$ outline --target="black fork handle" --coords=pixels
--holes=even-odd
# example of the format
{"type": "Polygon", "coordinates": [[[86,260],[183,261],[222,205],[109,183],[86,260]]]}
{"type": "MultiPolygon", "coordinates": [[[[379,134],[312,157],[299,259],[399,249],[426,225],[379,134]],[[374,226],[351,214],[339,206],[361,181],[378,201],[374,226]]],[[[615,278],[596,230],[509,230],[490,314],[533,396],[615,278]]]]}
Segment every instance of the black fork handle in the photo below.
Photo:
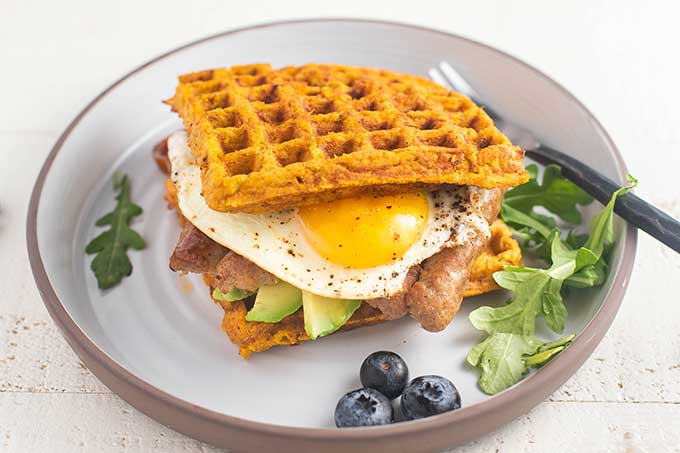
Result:
{"type": "MultiPolygon", "coordinates": [[[[629,192],[617,198],[614,210],[617,214],[631,224],[646,232],[678,253],[680,253],[680,222],[632,193],[629,192]]],[[[526,151],[527,156],[540,163],[545,165],[553,163],[561,167],[563,175],[603,204],[607,203],[614,192],[620,188],[618,184],[587,165],[568,155],[548,147],[541,145],[539,147],[526,151]]]]}

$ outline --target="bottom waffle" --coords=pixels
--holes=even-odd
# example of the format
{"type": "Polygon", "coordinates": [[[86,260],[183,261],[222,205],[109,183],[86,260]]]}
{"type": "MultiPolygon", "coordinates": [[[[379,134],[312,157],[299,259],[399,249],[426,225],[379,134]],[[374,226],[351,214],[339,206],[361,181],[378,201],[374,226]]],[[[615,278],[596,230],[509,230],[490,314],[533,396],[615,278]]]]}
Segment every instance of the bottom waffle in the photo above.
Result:
{"type": "MultiPolygon", "coordinates": [[[[276,323],[270,323],[246,321],[245,317],[248,309],[244,301],[231,302],[215,301],[222,307],[225,313],[222,323],[222,329],[233,343],[238,346],[240,355],[247,359],[252,352],[262,352],[279,345],[293,345],[309,340],[304,328],[303,314],[301,310],[276,323]]],[[[478,256],[473,265],[470,278],[465,291],[465,296],[470,297],[492,291],[499,288],[493,279],[492,274],[509,265],[519,265],[521,261],[521,252],[518,244],[511,236],[511,232],[501,220],[497,220],[491,227],[492,237],[484,251],[478,256]]],[[[377,324],[386,320],[380,311],[364,303],[341,329],[341,331],[377,324]]],[[[209,275],[204,275],[205,283],[213,289],[213,284],[209,275]]]]}

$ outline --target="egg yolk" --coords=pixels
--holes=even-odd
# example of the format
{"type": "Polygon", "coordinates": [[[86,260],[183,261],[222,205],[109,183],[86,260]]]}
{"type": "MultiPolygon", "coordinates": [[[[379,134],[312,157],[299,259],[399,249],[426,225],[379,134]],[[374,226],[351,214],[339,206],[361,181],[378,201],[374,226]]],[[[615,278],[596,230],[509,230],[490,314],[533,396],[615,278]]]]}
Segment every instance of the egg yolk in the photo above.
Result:
{"type": "Polygon", "coordinates": [[[332,262],[354,268],[366,268],[391,263],[402,257],[410,247],[420,239],[427,223],[428,215],[428,201],[424,193],[417,192],[387,196],[375,196],[369,195],[338,200],[299,208],[298,216],[303,228],[304,235],[313,248],[323,257],[332,262]]]}

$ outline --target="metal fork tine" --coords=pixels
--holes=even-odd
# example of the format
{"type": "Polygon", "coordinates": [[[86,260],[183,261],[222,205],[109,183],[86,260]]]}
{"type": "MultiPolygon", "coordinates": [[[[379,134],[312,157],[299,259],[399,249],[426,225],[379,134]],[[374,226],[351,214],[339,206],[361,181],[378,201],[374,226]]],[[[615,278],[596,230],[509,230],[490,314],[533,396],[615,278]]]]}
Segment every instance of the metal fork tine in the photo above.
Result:
{"type": "Polygon", "coordinates": [[[478,98],[477,94],[475,91],[466,81],[449,63],[443,61],[439,63],[439,69],[450,86],[455,90],[471,98],[478,98]]]}
{"type": "Polygon", "coordinates": [[[449,89],[455,90],[455,89],[440,72],[437,68],[430,68],[428,72],[429,77],[434,81],[439,84],[449,89]]]}

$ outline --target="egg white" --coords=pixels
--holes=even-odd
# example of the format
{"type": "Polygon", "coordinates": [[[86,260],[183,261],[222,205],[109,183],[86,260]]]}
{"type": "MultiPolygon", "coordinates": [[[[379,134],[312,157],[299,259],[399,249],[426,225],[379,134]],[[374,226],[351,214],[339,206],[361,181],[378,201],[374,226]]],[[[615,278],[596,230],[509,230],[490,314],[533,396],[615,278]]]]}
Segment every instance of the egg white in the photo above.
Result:
{"type": "Polygon", "coordinates": [[[428,193],[429,213],[425,229],[419,241],[413,244],[402,257],[389,264],[363,269],[353,268],[331,262],[319,255],[306,240],[294,208],[260,214],[238,213],[224,213],[209,208],[201,193],[201,172],[188,145],[186,131],[177,131],[168,140],[169,157],[172,164],[172,179],[177,189],[179,207],[183,215],[207,236],[281,279],[305,291],[325,297],[353,299],[371,299],[391,296],[401,291],[408,270],[444,248],[458,244],[477,234],[490,235],[489,226],[480,213],[480,207],[487,195],[487,191],[470,187],[460,187],[428,193]]]}

